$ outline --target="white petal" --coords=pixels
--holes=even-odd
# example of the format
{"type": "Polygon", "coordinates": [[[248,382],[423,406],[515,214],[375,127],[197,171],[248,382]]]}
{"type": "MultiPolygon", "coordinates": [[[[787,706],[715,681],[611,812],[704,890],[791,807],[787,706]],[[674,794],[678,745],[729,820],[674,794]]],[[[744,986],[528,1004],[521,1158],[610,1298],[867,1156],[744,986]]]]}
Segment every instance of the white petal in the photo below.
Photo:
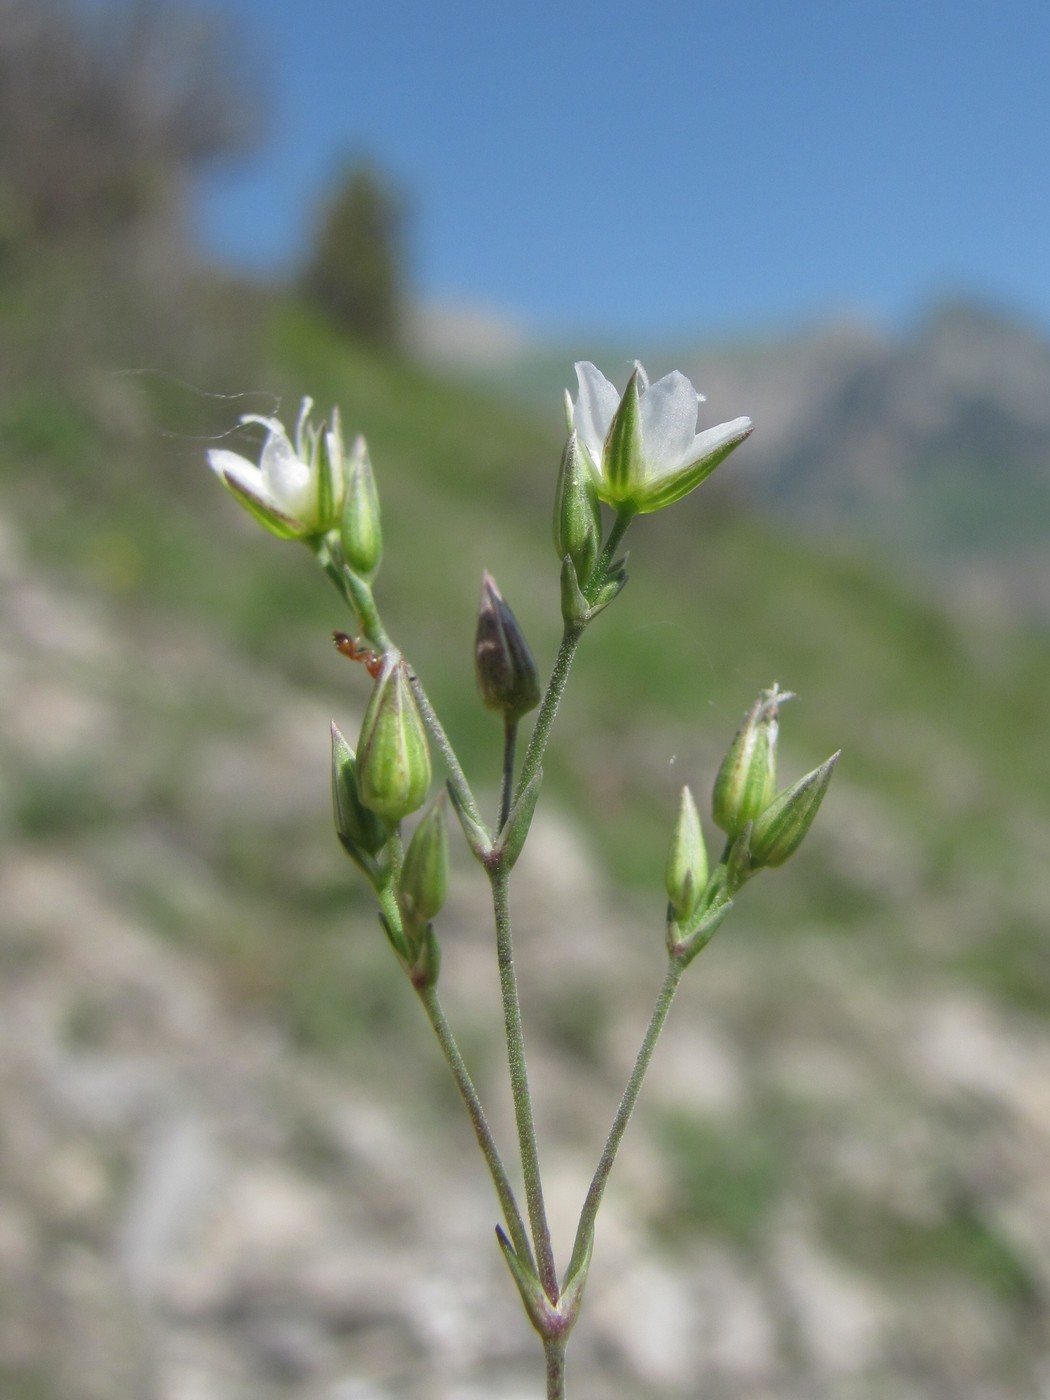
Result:
{"type": "Polygon", "coordinates": [[[739,440],[750,432],[752,425],[750,417],[741,417],[708,429],[696,435],[685,459],[687,463],[695,462],[710,455],[729,443],[739,440]]]}
{"type": "Polygon", "coordinates": [[[207,454],[210,467],[222,478],[228,479],[262,506],[286,514],[286,509],[269,488],[259,468],[241,455],[222,449],[210,449],[207,454]]]}
{"type": "Polygon", "coordinates": [[[298,458],[282,427],[278,424],[278,430],[269,434],[263,447],[260,462],[260,469],[264,480],[273,496],[284,508],[301,517],[309,512],[312,492],[310,467],[298,458]]]}
{"type": "Polygon", "coordinates": [[[698,399],[695,388],[680,371],[673,371],[656,382],[640,400],[640,411],[643,447],[647,467],[650,475],[661,475],[695,459],[691,452],[696,428],[698,399]]]}
{"type": "Polygon", "coordinates": [[[256,465],[240,455],[226,449],[209,449],[207,456],[210,467],[220,477],[229,477],[255,495],[262,493],[268,496],[270,494],[266,487],[259,469],[256,465]]]}
{"type": "Polygon", "coordinates": [[[621,398],[617,390],[591,362],[578,362],[575,367],[579,385],[579,395],[573,411],[574,425],[579,436],[596,466],[600,466],[606,435],[621,398]]]}

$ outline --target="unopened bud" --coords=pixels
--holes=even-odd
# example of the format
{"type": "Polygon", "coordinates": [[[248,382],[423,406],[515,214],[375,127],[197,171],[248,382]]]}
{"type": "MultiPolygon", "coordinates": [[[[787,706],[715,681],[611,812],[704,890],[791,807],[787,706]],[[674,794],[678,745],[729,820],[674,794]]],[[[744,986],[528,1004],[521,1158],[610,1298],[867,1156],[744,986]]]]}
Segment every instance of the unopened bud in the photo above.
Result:
{"type": "Polygon", "coordinates": [[[708,860],[696,805],[689,788],[685,786],[682,790],[678,815],[672,834],[665,871],[665,885],[675,921],[681,924],[687,923],[698,909],[708,878],[708,860]]]}
{"type": "Polygon", "coordinates": [[[365,578],[370,578],[378,569],[382,552],[382,539],[378,494],[365,440],[359,435],[355,441],[345,468],[345,486],[340,534],[340,542],[344,560],[353,572],[365,578]]]}
{"type": "Polygon", "coordinates": [[[714,785],[712,807],[715,823],[730,837],[736,837],[749,821],[754,821],[774,797],[776,790],[776,757],[779,705],[793,696],[775,685],[762,693],[750,708],[723,761],[714,785]]]}
{"type": "Polygon", "coordinates": [[[436,917],[443,905],[447,894],[449,861],[449,845],[443,799],[439,797],[419,822],[405,852],[399,887],[403,911],[409,923],[421,926],[436,917]]]}
{"type": "Polygon", "coordinates": [[[367,870],[375,868],[373,860],[388,842],[387,826],[362,801],[358,781],[356,758],[352,750],[334,722],[331,727],[332,743],[332,761],[331,765],[333,806],[336,831],[340,841],[349,855],[367,870]]]}
{"type": "Polygon", "coordinates": [[[363,720],[357,758],[357,776],[361,797],[366,806],[389,823],[396,823],[423,804],[431,783],[431,764],[426,732],[411,687],[405,662],[394,652],[385,657],[363,720]]]}
{"type": "Polygon", "coordinates": [[[593,473],[585,459],[576,433],[572,431],[563,454],[556,489],[554,511],[554,543],[558,558],[563,560],[567,554],[572,560],[577,580],[582,588],[587,586],[597,560],[601,537],[600,509],[593,473]]]}
{"type": "Polygon", "coordinates": [[[755,821],[750,840],[750,858],[753,869],[778,866],[784,863],[796,850],[812,825],[828,787],[839,756],[838,751],[825,762],[778,795],[755,821]]]}
{"type": "Polygon", "coordinates": [[[536,663],[519,625],[491,575],[486,570],[483,580],[475,644],[475,661],[477,684],[485,707],[501,712],[508,722],[515,722],[539,703],[540,689],[536,663]]]}

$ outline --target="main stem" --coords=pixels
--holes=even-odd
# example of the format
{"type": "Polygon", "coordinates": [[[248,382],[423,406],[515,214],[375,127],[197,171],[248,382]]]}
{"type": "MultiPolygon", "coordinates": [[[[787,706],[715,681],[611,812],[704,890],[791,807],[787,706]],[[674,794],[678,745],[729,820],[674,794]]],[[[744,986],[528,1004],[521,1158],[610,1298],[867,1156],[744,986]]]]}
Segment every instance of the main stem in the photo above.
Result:
{"type": "Polygon", "coordinates": [[[510,874],[501,863],[490,871],[497,937],[497,955],[502,997],[509,1072],[528,1210],[540,1281],[551,1302],[557,1302],[559,1295],[558,1281],[543,1194],[536,1136],[526,1062],[524,1038],[516,976],[513,961],[508,883],[510,874]]]}
{"type": "Polygon", "coordinates": [[[564,1335],[544,1340],[546,1367],[547,1400],[564,1400],[565,1392],[565,1355],[567,1339],[564,1335]]]}

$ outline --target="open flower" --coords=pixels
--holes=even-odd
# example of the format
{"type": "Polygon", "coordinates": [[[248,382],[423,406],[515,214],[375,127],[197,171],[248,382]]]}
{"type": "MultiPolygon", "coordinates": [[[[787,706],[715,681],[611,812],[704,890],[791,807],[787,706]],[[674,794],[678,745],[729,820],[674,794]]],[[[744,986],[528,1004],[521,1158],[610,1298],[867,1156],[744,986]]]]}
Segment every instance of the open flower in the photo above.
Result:
{"type": "Polygon", "coordinates": [[[594,472],[599,497],[623,513],[648,513],[676,502],[706,478],[752,430],[751,420],[744,416],[697,433],[697,408],[703,399],[686,376],[675,370],[651,385],[642,366],[638,362],[622,396],[591,362],[580,362],[575,365],[580,390],[575,404],[566,394],[568,425],[575,431],[594,472]]]}
{"type": "Polygon", "coordinates": [[[294,447],[279,419],[243,414],[241,423],[259,423],[268,430],[258,466],[239,454],[221,448],[208,451],[208,463],[242,505],[271,532],[281,538],[303,538],[321,534],[338,527],[344,489],[344,450],[338,410],[333,410],[332,428],[316,428],[309,420],[313,400],[304,397],[297,425],[294,447]]]}

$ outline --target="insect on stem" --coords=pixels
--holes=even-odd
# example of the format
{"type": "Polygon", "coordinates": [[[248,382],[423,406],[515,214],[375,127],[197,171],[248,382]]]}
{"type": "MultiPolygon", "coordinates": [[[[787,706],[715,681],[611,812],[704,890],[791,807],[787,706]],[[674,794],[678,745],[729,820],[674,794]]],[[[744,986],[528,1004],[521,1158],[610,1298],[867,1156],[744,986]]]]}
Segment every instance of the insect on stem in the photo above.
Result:
{"type": "Polygon", "coordinates": [[[340,631],[333,631],[333,639],[336,649],[344,656],[353,661],[357,661],[364,665],[373,679],[378,679],[382,665],[382,658],[372,651],[364,647],[347,634],[340,631]]]}

